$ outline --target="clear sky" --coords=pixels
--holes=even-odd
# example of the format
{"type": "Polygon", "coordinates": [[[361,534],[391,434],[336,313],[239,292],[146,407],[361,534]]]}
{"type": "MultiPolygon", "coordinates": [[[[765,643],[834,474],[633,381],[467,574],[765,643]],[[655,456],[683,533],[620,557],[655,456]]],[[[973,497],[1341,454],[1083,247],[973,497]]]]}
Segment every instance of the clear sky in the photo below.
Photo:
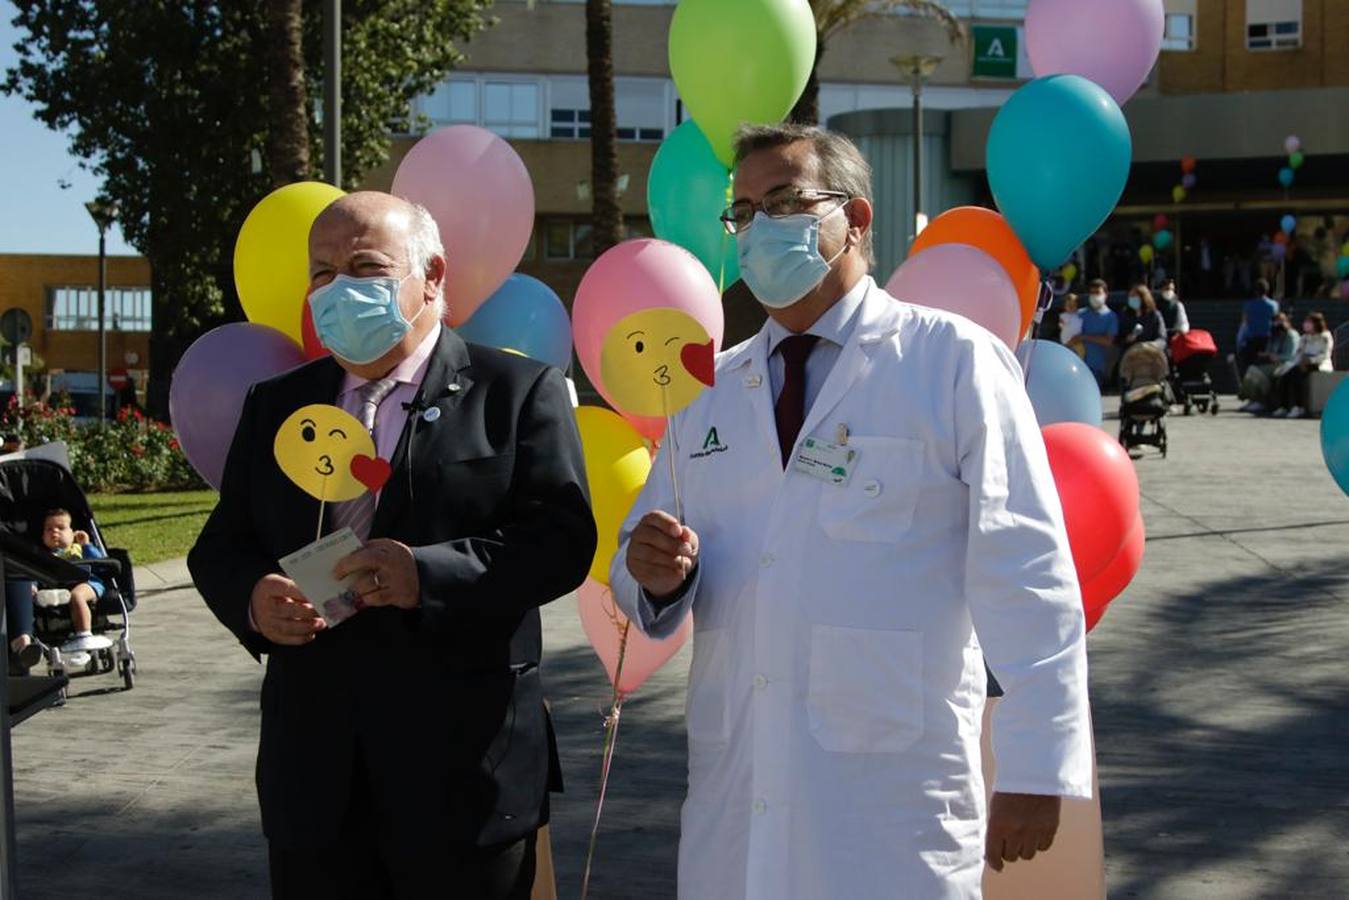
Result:
{"type": "MultiPolygon", "coordinates": [[[[82,204],[96,196],[99,185],[96,177],[79,167],[77,159],[69,152],[68,135],[52,131],[33,117],[33,107],[21,99],[0,94],[0,171],[6,175],[6,188],[0,207],[0,253],[97,253],[97,229],[82,204]]],[[[9,69],[17,60],[13,46],[19,33],[11,24],[16,12],[10,0],[0,0],[0,71],[9,69]]],[[[115,225],[108,234],[108,252],[112,254],[134,254],[115,225]]]]}

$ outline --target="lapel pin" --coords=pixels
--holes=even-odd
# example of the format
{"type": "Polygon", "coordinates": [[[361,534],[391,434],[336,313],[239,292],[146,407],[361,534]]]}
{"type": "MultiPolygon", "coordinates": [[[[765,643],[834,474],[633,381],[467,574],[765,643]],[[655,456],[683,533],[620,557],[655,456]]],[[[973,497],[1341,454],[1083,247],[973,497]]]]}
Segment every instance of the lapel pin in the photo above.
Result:
{"type": "Polygon", "coordinates": [[[755,374],[745,377],[745,384],[747,388],[759,388],[762,384],[762,376],[755,374]]]}
{"type": "Polygon", "coordinates": [[[441,410],[437,407],[433,406],[424,410],[421,417],[426,423],[432,423],[438,420],[441,415],[441,410]]]}
{"type": "Polygon", "coordinates": [[[461,389],[461,385],[456,382],[448,385],[447,387],[447,391],[452,394],[457,394],[461,389]]]}

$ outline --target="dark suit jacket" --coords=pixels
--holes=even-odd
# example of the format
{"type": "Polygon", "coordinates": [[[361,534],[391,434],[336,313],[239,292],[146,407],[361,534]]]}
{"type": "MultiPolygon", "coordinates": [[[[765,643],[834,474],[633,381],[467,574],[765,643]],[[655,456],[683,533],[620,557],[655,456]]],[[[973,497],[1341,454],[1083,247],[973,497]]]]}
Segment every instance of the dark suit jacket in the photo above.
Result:
{"type": "Polygon", "coordinates": [[[257,778],[264,831],[270,840],[299,847],[333,842],[358,763],[377,807],[379,833],[482,846],[517,840],[546,820],[546,791],[560,779],[540,681],[541,626],[538,607],[576,588],[586,576],[596,545],[579,437],[564,378],[555,368],[463,341],[446,327],[430,360],[416,403],[442,411],[434,422],[410,412],[373,520],[371,537],[391,537],[413,548],[421,586],[420,609],[367,608],[303,647],[274,646],[248,626],[248,607],[253,586],[263,575],[281,571],[276,560],[313,541],[320,505],[282,474],[273,455],[273,438],[282,421],[302,404],[334,403],[344,372],[328,357],[254,386],[247,397],[225,468],[220,500],[188,558],[194,582],[214,613],[254,655],[267,654],[257,778]]]}

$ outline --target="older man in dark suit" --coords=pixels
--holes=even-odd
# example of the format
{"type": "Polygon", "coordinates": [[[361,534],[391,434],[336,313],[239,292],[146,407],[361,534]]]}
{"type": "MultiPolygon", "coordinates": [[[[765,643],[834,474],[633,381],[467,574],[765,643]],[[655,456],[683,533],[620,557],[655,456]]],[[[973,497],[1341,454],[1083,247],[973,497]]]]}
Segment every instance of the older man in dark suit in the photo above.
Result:
{"type": "Polygon", "coordinates": [[[446,262],[434,221],[425,210],[386,194],[363,191],[338,200],[318,217],[310,236],[311,304],[319,337],[334,354],[255,386],[249,394],[230,450],[218,505],[188,558],[194,581],[211,609],[255,657],[267,655],[257,782],[274,897],[452,896],[466,898],[528,898],[533,875],[535,832],[547,818],[547,792],[560,778],[540,680],[541,628],[538,607],[574,589],[585,578],[596,544],[580,443],[562,373],[523,358],[464,342],[441,322],[446,262]],[[338,404],[363,421],[393,473],[378,494],[327,507],[324,532],[351,526],[365,546],[337,565],[339,577],[355,572],[365,606],[356,616],[329,629],[294,582],[280,574],[278,560],[312,541],[320,505],[282,474],[272,451],[277,428],[296,408],[313,403],[338,404]]]}

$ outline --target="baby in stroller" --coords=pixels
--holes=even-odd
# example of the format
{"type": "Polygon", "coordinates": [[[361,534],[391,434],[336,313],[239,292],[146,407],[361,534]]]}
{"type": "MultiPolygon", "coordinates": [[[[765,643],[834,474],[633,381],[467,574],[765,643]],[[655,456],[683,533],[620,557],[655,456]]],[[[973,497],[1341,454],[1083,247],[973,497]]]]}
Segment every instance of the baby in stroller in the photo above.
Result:
{"type": "Polygon", "coordinates": [[[1130,347],[1121,359],[1120,372],[1122,386],[1119,441],[1128,451],[1140,445],[1150,445],[1159,449],[1164,458],[1167,454],[1167,435],[1165,419],[1172,401],[1168,380],[1169,368],[1165,353],[1153,342],[1141,342],[1130,347]]]}

